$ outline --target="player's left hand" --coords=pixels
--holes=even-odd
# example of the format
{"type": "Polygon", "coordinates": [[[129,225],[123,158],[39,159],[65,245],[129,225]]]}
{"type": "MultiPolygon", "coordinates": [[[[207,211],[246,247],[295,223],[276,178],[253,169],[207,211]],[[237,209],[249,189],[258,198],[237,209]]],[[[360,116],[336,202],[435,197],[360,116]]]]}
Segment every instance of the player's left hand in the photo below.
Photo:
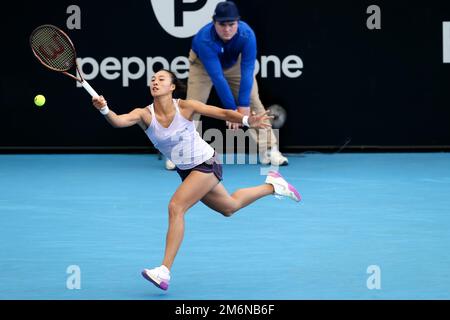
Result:
{"type": "Polygon", "coordinates": [[[255,128],[263,129],[270,128],[272,127],[270,121],[268,121],[274,118],[273,116],[269,116],[268,113],[271,111],[269,110],[266,111],[258,115],[253,114],[249,117],[248,121],[250,125],[250,127],[255,128]]]}
{"type": "MultiPolygon", "coordinates": [[[[233,123],[228,121],[226,122],[228,129],[236,130],[239,129],[244,126],[243,125],[242,123],[233,123]]],[[[250,107],[245,107],[239,106],[236,111],[243,115],[245,115],[249,116],[250,114],[250,107]]]]}

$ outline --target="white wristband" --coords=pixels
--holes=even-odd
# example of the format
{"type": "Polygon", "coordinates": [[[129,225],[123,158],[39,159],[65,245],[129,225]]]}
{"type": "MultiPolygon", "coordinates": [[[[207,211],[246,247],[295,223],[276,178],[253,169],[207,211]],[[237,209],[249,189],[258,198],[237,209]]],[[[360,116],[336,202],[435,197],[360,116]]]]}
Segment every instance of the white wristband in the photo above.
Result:
{"type": "Polygon", "coordinates": [[[108,106],[104,106],[106,107],[103,107],[100,109],[100,113],[103,115],[107,115],[110,111],[108,106]]]}
{"type": "Polygon", "coordinates": [[[249,116],[245,115],[244,114],[242,121],[243,125],[247,127],[250,127],[248,120],[249,116]]]}

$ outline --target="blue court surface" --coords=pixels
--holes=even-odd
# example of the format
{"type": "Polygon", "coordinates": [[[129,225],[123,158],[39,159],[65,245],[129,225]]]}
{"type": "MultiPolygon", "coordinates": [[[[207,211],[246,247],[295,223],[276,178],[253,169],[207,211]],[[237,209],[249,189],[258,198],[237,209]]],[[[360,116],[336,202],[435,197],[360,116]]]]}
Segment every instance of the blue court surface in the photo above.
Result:
{"type": "MultiPolygon", "coordinates": [[[[161,291],[143,278],[140,273],[142,269],[158,266],[162,259],[168,222],[167,203],[181,180],[176,173],[165,171],[163,162],[154,155],[0,155],[0,299],[301,299],[450,299],[450,153],[381,153],[377,154],[316,154],[290,155],[290,165],[279,169],[287,180],[297,187],[304,200],[300,203],[268,197],[260,200],[227,219],[199,203],[187,213],[185,238],[174,265],[169,292],[161,291]],[[69,266],[79,266],[80,289],[67,289],[67,283],[72,277],[69,266]],[[369,290],[375,282],[380,286],[369,290]]],[[[230,193],[238,188],[260,184],[264,181],[259,165],[224,165],[224,184],[230,193]]]]}

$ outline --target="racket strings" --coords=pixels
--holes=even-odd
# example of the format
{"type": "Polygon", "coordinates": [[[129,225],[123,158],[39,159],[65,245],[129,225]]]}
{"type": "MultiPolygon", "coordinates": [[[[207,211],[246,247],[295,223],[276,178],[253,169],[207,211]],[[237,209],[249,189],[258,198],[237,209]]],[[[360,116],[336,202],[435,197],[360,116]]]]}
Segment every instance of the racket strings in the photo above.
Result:
{"type": "Polygon", "coordinates": [[[50,26],[43,26],[37,29],[36,29],[31,38],[31,45],[35,54],[36,54],[42,63],[53,69],[60,71],[66,71],[72,68],[75,63],[75,51],[68,38],[50,26]]]}

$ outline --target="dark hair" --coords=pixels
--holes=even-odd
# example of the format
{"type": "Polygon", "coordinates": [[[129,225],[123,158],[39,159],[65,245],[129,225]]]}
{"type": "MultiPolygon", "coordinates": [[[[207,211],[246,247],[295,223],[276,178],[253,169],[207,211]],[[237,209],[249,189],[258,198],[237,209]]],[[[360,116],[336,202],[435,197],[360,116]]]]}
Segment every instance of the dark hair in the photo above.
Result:
{"type": "Polygon", "coordinates": [[[163,69],[158,70],[158,72],[160,71],[164,71],[170,74],[172,84],[176,85],[175,86],[175,89],[173,93],[173,97],[176,98],[185,98],[186,92],[186,86],[184,82],[177,78],[175,74],[171,71],[167,69],[161,68],[163,69]]]}

